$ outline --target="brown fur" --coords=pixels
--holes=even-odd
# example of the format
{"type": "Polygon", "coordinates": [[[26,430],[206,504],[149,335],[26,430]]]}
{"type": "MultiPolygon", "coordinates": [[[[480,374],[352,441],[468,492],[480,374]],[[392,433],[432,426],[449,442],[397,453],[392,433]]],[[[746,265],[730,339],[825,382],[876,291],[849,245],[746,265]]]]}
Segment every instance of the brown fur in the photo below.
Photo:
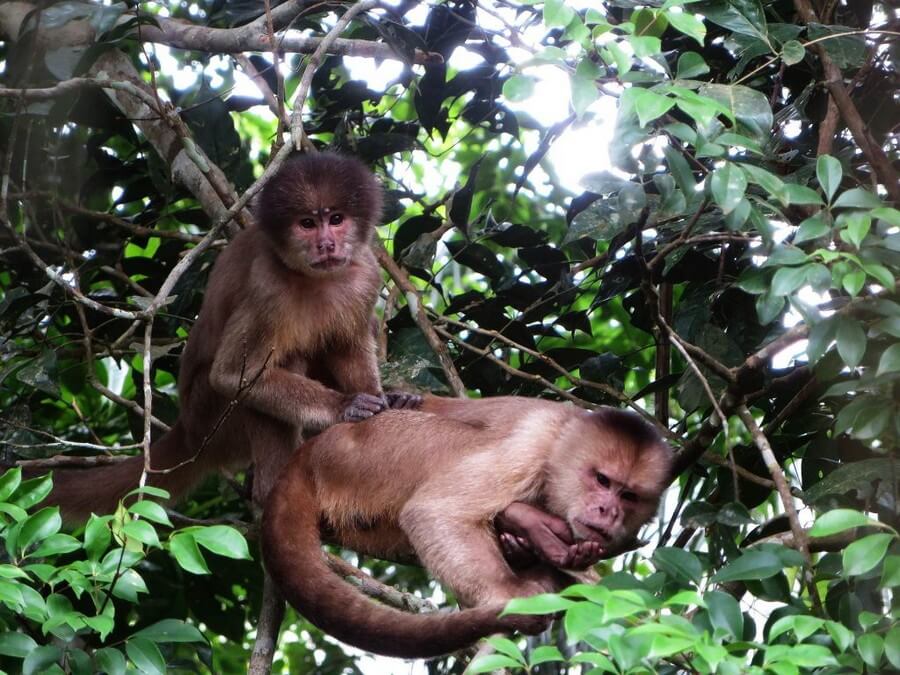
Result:
{"type": "Polygon", "coordinates": [[[457,650],[481,637],[499,631],[541,629],[542,618],[498,615],[508,599],[556,589],[560,579],[551,568],[541,566],[516,574],[505,563],[491,525],[495,516],[516,500],[540,506],[567,521],[578,537],[600,536],[611,550],[630,538],[653,515],[668,478],[672,454],[653,429],[632,414],[614,410],[590,413],[565,404],[516,397],[474,400],[427,398],[419,411],[390,411],[356,425],[338,424],[302,445],[269,498],[263,521],[262,545],[266,566],[289,602],[313,623],[347,643],[374,652],[393,656],[426,658],[457,650]],[[413,552],[428,570],[453,590],[462,605],[470,608],[456,613],[409,614],[372,602],[328,570],[320,550],[320,520],[341,544],[371,555],[392,557],[413,552]],[[598,485],[597,471],[612,483],[609,490],[598,485]],[[637,500],[631,503],[620,496],[633,490],[637,500]]]}
{"type": "MultiPolygon", "coordinates": [[[[255,463],[254,494],[258,499],[267,493],[279,468],[308,431],[321,429],[337,421],[354,393],[381,395],[374,340],[369,323],[382,280],[369,244],[382,207],[381,188],[370,172],[356,159],[325,153],[291,158],[263,189],[257,207],[259,224],[240,232],[216,261],[201,310],[181,359],[179,386],[181,413],[173,428],[150,448],[152,469],[167,469],[186,461],[186,465],[169,473],[150,473],[149,484],[168,489],[175,498],[186,493],[206,474],[219,468],[236,469],[255,463]],[[315,244],[323,228],[304,230],[297,225],[299,217],[323,210],[343,213],[345,222],[327,232],[335,256],[345,256],[347,260],[323,269],[314,268],[315,244]],[[207,438],[242,384],[249,386],[243,399],[211,438],[207,438]]],[[[121,464],[85,470],[56,470],[50,502],[59,504],[68,519],[81,519],[93,512],[110,512],[127,491],[137,486],[144,459],[136,456],[121,464]]]]}

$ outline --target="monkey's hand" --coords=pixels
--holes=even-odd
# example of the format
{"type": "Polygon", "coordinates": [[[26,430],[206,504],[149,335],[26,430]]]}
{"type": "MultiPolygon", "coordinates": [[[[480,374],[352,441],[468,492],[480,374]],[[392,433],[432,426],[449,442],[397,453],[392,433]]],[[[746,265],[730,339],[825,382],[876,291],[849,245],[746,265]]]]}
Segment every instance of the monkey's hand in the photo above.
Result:
{"type": "Polygon", "coordinates": [[[346,397],[344,402],[344,406],[339,418],[340,422],[356,422],[364,420],[386,409],[386,402],[383,397],[375,395],[363,393],[358,393],[354,395],[346,397]]]}
{"type": "Polygon", "coordinates": [[[509,564],[515,567],[525,567],[537,561],[541,561],[561,569],[579,570],[588,568],[605,556],[601,543],[594,541],[575,541],[568,524],[563,520],[551,514],[524,503],[514,502],[496,517],[495,523],[499,532],[501,547],[509,564]]]}
{"type": "Polygon", "coordinates": [[[422,396],[413,393],[398,391],[392,391],[385,394],[388,408],[393,409],[415,409],[420,407],[423,401],[422,396]]]}

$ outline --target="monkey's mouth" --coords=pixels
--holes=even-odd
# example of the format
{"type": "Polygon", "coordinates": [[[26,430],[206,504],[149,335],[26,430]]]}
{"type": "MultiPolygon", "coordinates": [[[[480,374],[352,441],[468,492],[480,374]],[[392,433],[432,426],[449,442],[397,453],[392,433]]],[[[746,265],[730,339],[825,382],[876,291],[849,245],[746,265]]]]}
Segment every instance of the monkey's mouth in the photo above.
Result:
{"type": "Polygon", "coordinates": [[[318,270],[328,270],[344,266],[348,260],[344,257],[330,256],[310,263],[311,267],[318,270]]]}
{"type": "Polygon", "coordinates": [[[589,539],[603,543],[609,543],[612,538],[607,529],[599,526],[592,525],[581,520],[577,520],[576,523],[580,528],[584,530],[583,534],[585,539],[589,539]]]}

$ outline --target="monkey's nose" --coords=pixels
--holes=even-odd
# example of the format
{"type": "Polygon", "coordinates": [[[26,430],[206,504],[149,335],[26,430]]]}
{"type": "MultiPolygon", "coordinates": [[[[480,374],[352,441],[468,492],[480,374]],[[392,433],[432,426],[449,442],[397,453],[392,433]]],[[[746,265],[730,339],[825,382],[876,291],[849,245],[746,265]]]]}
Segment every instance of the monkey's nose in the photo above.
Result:
{"type": "Polygon", "coordinates": [[[317,248],[320,252],[324,251],[333,252],[335,249],[335,241],[321,241],[317,243],[317,248]]]}

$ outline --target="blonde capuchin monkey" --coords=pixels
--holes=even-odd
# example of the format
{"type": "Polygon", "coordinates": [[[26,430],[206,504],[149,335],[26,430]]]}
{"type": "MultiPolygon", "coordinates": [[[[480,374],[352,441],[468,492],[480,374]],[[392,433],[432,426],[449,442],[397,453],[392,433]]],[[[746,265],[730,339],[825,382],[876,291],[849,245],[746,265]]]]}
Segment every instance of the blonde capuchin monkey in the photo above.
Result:
{"type": "Polygon", "coordinates": [[[307,619],[343,642],[375,653],[410,658],[428,658],[458,650],[484,636],[498,632],[539,632],[547,625],[544,616],[498,616],[509,599],[560,589],[562,574],[547,563],[516,572],[506,563],[493,521],[516,501],[564,520],[576,538],[607,554],[622,550],[653,515],[668,481],[673,454],[654,428],[635,414],[606,407],[591,413],[563,403],[513,397],[472,400],[426,397],[420,409],[387,411],[360,423],[336,425],[299,447],[270,495],[263,520],[262,547],[265,564],[286,598],[307,619]],[[394,559],[412,554],[436,577],[448,586],[466,610],[414,615],[373,602],[329,570],[321,552],[320,525],[341,545],[369,555],[394,559]]]}

